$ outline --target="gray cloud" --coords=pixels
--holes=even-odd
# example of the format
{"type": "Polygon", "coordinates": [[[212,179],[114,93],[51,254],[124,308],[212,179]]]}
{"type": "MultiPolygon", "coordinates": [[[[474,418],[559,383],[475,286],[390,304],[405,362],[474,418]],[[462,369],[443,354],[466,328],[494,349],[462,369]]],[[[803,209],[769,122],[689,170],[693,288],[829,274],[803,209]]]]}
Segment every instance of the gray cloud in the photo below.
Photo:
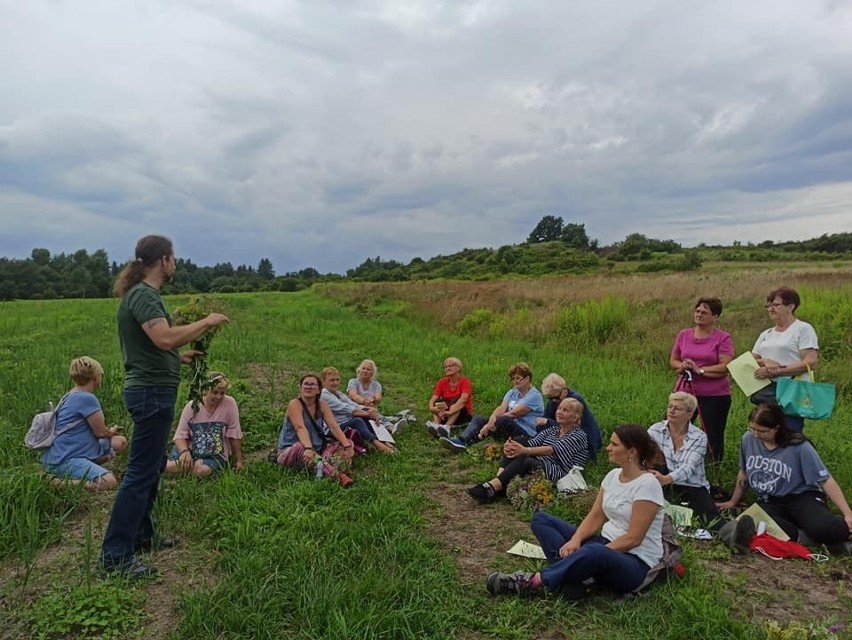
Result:
{"type": "Polygon", "coordinates": [[[522,241],[543,214],[585,223],[589,233],[607,244],[635,231],[690,243],[793,238],[850,230],[852,191],[852,11],[846,3],[787,0],[587,3],[395,0],[253,2],[143,0],[119,5],[103,1],[10,3],[0,1],[0,80],[6,89],[0,108],[0,209],[9,228],[0,241],[0,255],[21,257],[38,245],[55,251],[106,248],[113,260],[127,257],[137,236],[154,231],[174,236],[178,253],[204,264],[222,261],[254,263],[269,256],[279,272],[308,267],[341,272],[374,255],[401,260],[522,241]]]}

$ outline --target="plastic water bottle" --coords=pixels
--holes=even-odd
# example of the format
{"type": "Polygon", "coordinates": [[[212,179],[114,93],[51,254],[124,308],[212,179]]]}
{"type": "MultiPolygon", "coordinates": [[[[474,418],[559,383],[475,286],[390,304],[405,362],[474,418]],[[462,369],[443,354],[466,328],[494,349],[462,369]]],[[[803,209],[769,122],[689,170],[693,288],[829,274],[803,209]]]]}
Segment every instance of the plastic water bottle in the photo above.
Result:
{"type": "Polygon", "coordinates": [[[316,481],[321,481],[323,478],[323,459],[319,456],[315,456],[315,469],[316,467],[315,477],[316,481]]]}

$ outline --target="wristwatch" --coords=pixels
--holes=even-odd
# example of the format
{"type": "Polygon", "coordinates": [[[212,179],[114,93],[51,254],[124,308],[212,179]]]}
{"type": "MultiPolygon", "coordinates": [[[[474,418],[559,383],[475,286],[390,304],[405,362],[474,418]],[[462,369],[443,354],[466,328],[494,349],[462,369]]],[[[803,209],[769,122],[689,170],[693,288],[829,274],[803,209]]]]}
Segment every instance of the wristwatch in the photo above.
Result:
{"type": "Polygon", "coordinates": [[[705,370],[703,368],[699,368],[698,373],[703,376],[705,374],[705,370]]]}

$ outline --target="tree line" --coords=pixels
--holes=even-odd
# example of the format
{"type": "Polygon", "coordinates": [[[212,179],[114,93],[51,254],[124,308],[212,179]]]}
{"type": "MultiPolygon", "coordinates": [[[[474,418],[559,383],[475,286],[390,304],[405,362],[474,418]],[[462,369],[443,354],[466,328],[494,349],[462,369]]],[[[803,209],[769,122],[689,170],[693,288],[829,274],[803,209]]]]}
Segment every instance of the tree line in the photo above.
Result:
{"type": "MultiPolygon", "coordinates": [[[[35,248],[28,259],[0,258],[0,300],[72,298],[99,298],[111,296],[114,279],[124,265],[109,260],[106,252],[102,248],[89,254],[84,248],[71,254],[60,253],[52,255],[48,249],[35,248]]],[[[321,275],[316,269],[310,267],[276,276],[271,260],[262,257],[256,267],[242,264],[235,267],[229,262],[219,263],[212,266],[200,266],[185,258],[177,258],[177,269],[174,280],[163,288],[164,293],[220,293],[273,290],[278,291],[295,291],[309,287],[316,281],[340,280],[341,276],[334,274],[321,275]]]]}
{"type": "MultiPolygon", "coordinates": [[[[730,246],[701,244],[694,248],[685,248],[675,241],[650,238],[640,233],[631,233],[619,242],[603,246],[595,239],[590,239],[583,223],[565,222],[560,216],[548,215],[542,218],[524,243],[493,248],[464,249],[449,255],[439,255],[426,260],[417,256],[407,263],[372,256],[343,275],[332,273],[322,274],[312,267],[277,275],[269,258],[261,258],[256,266],[242,264],[235,267],[229,262],[206,266],[195,265],[190,259],[178,258],[174,281],[164,287],[164,293],[219,293],[265,291],[298,291],[319,282],[344,280],[365,281],[411,281],[437,279],[480,280],[516,276],[526,277],[590,272],[600,269],[612,269],[617,263],[631,263],[630,268],[636,271],[690,271],[700,269],[704,261],[759,262],[803,260],[848,260],[852,255],[852,233],[829,234],[803,241],[744,243],[736,241],[730,246]]],[[[85,250],[52,255],[46,248],[35,248],[27,260],[0,258],[0,300],[103,297],[110,297],[113,280],[123,266],[109,260],[105,251],[100,249],[90,254],[85,250]]]]}

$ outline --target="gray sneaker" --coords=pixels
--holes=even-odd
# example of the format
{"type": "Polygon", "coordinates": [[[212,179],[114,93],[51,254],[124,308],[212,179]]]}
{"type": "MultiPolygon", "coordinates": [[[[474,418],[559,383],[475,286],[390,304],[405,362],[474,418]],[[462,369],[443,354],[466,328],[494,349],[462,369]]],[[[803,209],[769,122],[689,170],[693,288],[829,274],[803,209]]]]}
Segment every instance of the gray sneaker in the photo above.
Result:
{"type": "Polygon", "coordinates": [[[450,438],[450,428],[445,425],[438,425],[436,429],[438,437],[445,437],[450,438]]]}
{"type": "Polygon", "coordinates": [[[718,535],[721,541],[735,553],[746,553],[750,550],[749,546],[756,533],[756,529],[754,521],[749,515],[743,515],[737,520],[731,520],[724,524],[719,530],[718,535]]]}
{"type": "Polygon", "coordinates": [[[530,584],[534,575],[533,573],[519,571],[510,574],[506,574],[495,572],[488,575],[486,582],[486,587],[489,593],[493,595],[508,594],[514,593],[519,594],[528,594],[534,591],[531,587],[530,584]]]}
{"type": "Polygon", "coordinates": [[[427,432],[434,438],[440,438],[443,434],[439,433],[439,429],[441,425],[433,421],[427,421],[425,424],[427,432]]]}

